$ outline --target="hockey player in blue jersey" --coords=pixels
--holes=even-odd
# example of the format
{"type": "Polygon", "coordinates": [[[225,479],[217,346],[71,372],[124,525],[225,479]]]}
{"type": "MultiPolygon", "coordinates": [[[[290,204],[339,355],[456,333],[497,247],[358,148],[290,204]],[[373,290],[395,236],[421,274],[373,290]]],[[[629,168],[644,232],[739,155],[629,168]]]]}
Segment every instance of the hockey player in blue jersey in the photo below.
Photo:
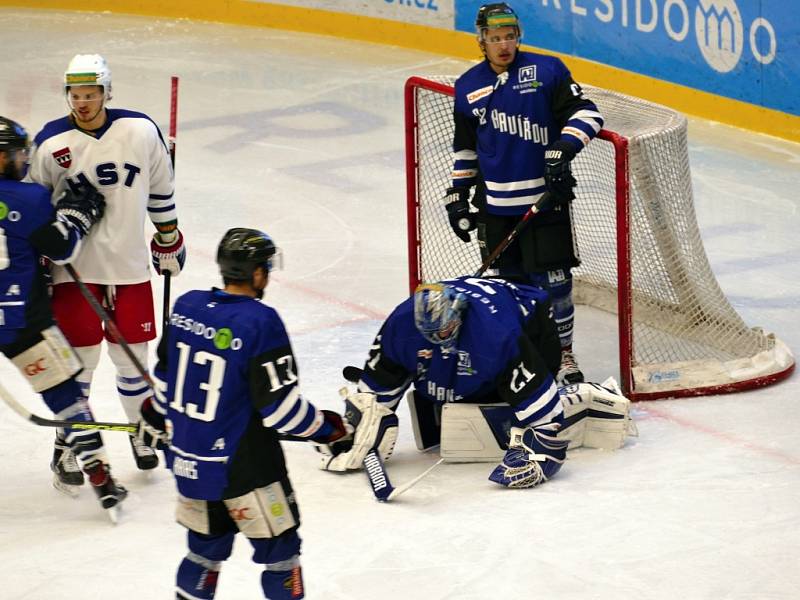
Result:
{"type": "Polygon", "coordinates": [[[574,199],[576,181],[571,172],[570,162],[595,136],[603,125],[603,119],[594,103],[586,97],[561,60],[555,57],[519,50],[522,27],[514,10],[505,2],[481,6],[476,19],[478,42],[485,60],[465,72],[455,83],[454,125],[452,186],[446,192],[448,217],[455,234],[465,242],[470,242],[470,232],[477,228],[482,252],[488,253],[504,240],[523,214],[549,190],[552,206],[543,208],[494,264],[501,275],[525,275],[530,282],[550,293],[561,342],[562,358],[557,378],[560,384],[584,381],[572,349],[574,315],[571,268],[580,264],[572,229],[570,201],[574,199]],[[474,187],[472,203],[478,212],[470,211],[470,191],[474,187]]]}
{"type": "MultiPolygon", "coordinates": [[[[43,256],[58,264],[65,264],[74,258],[90,230],[103,216],[105,204],[103,196],[91,188],[79,192],[65,191],[52,207],[49,190],[38,184],[22,182],[27,167],[28,137],[21,125],[0,116],[0,350],[19,370],[58,418],[73,421],[89,421],[93,419],[76,378],[83,365],[55,323],[51,308],[46,274],[39,258],[43,256]]],[[[62,446],[57,448],[51,467],[54,472],[54,486],[63,491],[75,495],[87,475],[104,508],[113,508],[124,498],[128,492],[111,477],[106,454],[99,432],[66,428],[61,432],[62,446]]]]}
{"type": "Polygon", "coordinates": [[[253,561],[264,565],[261,580],[265,597],[275,600],[304,598],[299,558],[301,543],[297,531],[301,521],[279,441],[279,433],[308,439],[330,454],[346,448],[349,433],[339,414],[318,409],[300,395],[297,364],[283,323],[276,310],[260,302],[278,249],[267,234],[253,229],[237,228],[227,231],[218,247],[217,260],[225,284],[224,289],[190,291],[177,299],[172,310],[170,324],[159,345],[156,375],[166,382],[166,407],[151,399],[143,404],[139,436],[146,444],[163,444],[168,465],[176,479],[179,496],[177,520],[188,529],[188,552],[177,572],[177,598],[196,600],[213,598],[222,562],[230,556],[236,532],[243,532],[254,548],[253,561]]]}
{"type": "Polygon", "coordinates": [[[418,403],[509,404],[513,412],[510,444],[502,461],[489,476],[492,481],[511,488],[528,488],[542,483],[557,473],[565,459],[567,442],[556,438],[563,416],[562,405],[554,379],[560,360],[560,347],[547,293],[537,288],[500,279],[463,277],[432,284],[424,284],[389,315],[376,337],[358,383],[358,392],[347,399],[347,417],[356,427],[353,449],[323,461],[323,468],[332,472],[359,468],[367,451],[375,446],[384,459],[391,454],[397,434],[396,407],[411,383],[418,403]]]}

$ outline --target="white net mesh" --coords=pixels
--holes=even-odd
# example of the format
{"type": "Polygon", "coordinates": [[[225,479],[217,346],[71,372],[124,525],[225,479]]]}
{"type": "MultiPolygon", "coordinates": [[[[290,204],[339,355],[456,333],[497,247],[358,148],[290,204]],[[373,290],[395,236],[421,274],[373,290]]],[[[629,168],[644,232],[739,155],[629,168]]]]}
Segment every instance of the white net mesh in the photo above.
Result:
{"type": "MultiPolygon", "coordinates": [[[[687,144],[687,123],[684,116],[668,108],[606,90],[585,86],[584,91],[598,106],[606,121],[605,128],[628,139],[629,247],[632,305],[624,309],[632,319],[632,351],[620,361],[627,361],[633,377],[629,393],[645,395],[682,395],[726,391],[770,383],[792,368],[793,356],[779,340],[757,328],[748,328],[724,296],[709,266],[695,217],[687,144]]],[[[476,241],[465,245],[451,231],[443,205],[444,191],[449,185],[452,162],[452,96],[418,86],[416,90],[417,148],[417,231],[420,281],[432,281],[475,272],[482,262],[476,241]]],[[[617,172],[626,167],[615,162],[615,144],[597,138],[574,159],[573,170],[579,183],[572,207],[581,264],[575,271],[575,301],[617,313],[619,284],[617,264],[617,172]]],[[[455,78],[433,78],[450,86],[455,78]]]]}

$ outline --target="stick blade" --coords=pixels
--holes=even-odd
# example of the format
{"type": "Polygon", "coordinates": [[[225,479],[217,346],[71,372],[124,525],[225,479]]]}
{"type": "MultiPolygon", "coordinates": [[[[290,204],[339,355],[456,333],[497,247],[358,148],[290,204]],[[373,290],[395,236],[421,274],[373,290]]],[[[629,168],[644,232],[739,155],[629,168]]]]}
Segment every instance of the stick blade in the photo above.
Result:
{"type": "Polygon", "coordinates": [[[389,500],[395,489],[390,482],[382,460],[376,450],[372,449],[366,455],[363,462],[364,468],[374,495],[378,501],[385,502],[389,500]]]}

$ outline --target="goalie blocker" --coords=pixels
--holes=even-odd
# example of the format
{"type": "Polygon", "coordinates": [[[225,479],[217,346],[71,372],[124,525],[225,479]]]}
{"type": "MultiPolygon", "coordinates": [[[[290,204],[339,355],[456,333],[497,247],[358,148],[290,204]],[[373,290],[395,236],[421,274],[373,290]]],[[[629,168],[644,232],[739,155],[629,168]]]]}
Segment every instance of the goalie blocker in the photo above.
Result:
{"type": "MultiPolygon", "coordinates": [[[[508,404],[482,404],[448,403],[439,405],[417,397],[410,391],[407,396],[417,448],[423,452],[439,446],[441,457],[448,462],[495,462],[502,459],[508,446],[511,427],[519,426],[513,410],[508,404]]],[[[600,384],[592,383],[572,384],[559,389],[564,411],[564,422],[556,438],[569,442],[568,449],[582,447],[612,450],[620,448],[628,435],[639,435],[630,416],[630,401],[622,395],[617,383],[612,377],[600,384]]]]}

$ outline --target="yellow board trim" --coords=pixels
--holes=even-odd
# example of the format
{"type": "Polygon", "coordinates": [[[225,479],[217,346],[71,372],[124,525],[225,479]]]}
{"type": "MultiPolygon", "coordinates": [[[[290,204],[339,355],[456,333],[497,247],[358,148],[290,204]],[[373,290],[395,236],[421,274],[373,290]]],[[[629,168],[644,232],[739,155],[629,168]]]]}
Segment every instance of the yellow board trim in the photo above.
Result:
{"type": "MultiPolygon", "coordinates": [[[[119,0],[104,6],[102,0],[0,0],[0,6],[27,9],[70,10],[95,12],[106,11],[124,14],[177,18],[280,29],[325,35],[396,46],[465,59],[481,59],[474,35],[401,22],[343,13],[241,0],[119,0]]],[[[800,117],[779,111],[709,93],[571,56],[545,51],[564,59],[577,81],[614,90],[665,105],[687,114],[757,131],[800,143],[800,117]]]]}

